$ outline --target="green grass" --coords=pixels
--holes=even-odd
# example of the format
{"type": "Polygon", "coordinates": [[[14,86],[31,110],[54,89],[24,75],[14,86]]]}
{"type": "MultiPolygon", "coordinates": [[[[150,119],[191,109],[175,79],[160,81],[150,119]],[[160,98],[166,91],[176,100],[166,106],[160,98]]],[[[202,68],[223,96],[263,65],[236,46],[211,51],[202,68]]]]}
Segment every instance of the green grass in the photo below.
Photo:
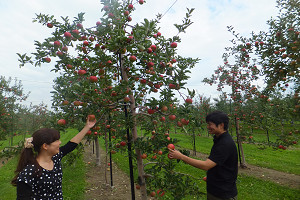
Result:
{"type": "Polygon", "coordinates": [[[15,157],[14,158],[8,161],[5,165],[0,168],[0,200],[15,200],[16,198],[16,188],[11,185],[10,183],[12,179],[14,176],[14,171],[16,168],[17,163],[18,159],[19,158],[15,157]]]}
{"type": "MultiPolygon", "coordinates": [[[[85,176],[86,168],[82,158],[78,158],[73,165],[69,166],[64,166],[63,169],[63,185],[62,183],[64,199],[69,200],[77,199],[82,200],[84,199],[84,192],[86,184],[85,180],[85,176]]],[[[15,157],[8,161],[4,166],[0,168],[0,200],[12,200],[16,199],[16,188],[11,185],[10,182],[14,175],[14,172],[19,158],[15,157]]],[[[66,132],[61,134],[61,138],[62,144],[66,144],[77,132],[76,130],[69,130],[66,132]]]]}
{"type": "Polygon", "coordinates": [[[237,185],[239,194],[238,193],[238,197],[239,199],[248,200],[258,199],[271,200],[295,200],[299,198],[300,194],[300,190],[294,189],[292,189],[288,187],[284,187],[269,181],[265,181],[251,177],[243,175],[239,175],[238,177],[238,181],[237,185]]]}
{"type": "MultiPolygon", "coordinates": [[[[23,142],[24,140],[24,135],[17,135],[13,137],[13,146],[17,145],[20,143],[18,142],[23,142]]],[[[6,147],[10,146],[9,138],[6,139],[8,140],[4,140],[0,141],[0,151],[1,151],[6,147]]],[[[25,137],[31,137],[30,135],[26,135],[25,137]]]]}

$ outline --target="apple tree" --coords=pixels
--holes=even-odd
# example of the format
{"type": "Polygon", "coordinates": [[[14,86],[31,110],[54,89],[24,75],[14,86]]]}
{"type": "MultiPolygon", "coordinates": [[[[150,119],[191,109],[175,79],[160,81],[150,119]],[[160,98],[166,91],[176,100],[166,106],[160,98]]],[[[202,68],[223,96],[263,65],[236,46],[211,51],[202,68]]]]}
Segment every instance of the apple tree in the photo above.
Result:
{"type": "Polygon", "coordinates": [[[299,71],[300,61],[299,52],[300,44],[299,40],[300,26],[300,19],[299,14],[300,10],[298,0],[277,0],[277,7],[279,10],[278,16],[267,21],[269,27],[269,31],[262,31],[257,34],[253,33],[250,39],[254,44],[254,50],[258,58],[258,61],[261,67],[261,73],[264,77],[266,83],[265,92],[268,93],[274,91],[278,88],[282,90],[282,92],[286,91],[288,88],[293,89],[297,92],[299,92],[299,71]]]}
{"type": "Polygon", "coordinates": [[[28,95],[24,93],[22,83],[16,79],[14,81],[11,77],[7,78],[3,76],[0,76],[0,114],[1,112],[0,119],[1,117],[0,124],[0,138],[4,140],[6,136],[10,136],[10,143],[12,146],[13,142],[13,136],[16,130],[16,126],[18,121],[17,116],[17,112],[19,107],[20,107],[19,103],[27,99],[28,95]]]}
{"type": "Polygon", "coordinates": [[[84,27],[84,13],[80,13],[72,22],[68,17],[63,17],[60,22],[52,16],[41,14],[37,15],[35,21],[53,30],[52,35],[41,42],[35,40],[36,50],[32,58],[26,54],[19,54],[19,61],[21,66],[27,63],[33,64],[37,66],[47,64],[54,66],[52,70],[60,74],[55,81],[53,96],[53,107],[56,111],[61,113],[60,125],[65,128],[71,126],[83,120],[88,114],[93,115],[99,120],[96,129],[91,131],[91,135],[102,135],[106,138],[108,133],[108,145],[111,153],[127,151],[130,157],[134,162],[138,173],[137,182],[140,187],[141,199],[147,199],[147,194],[154,190],[163,190],[166,196],[174,196],[181,198],[189,194],[199,193],[194,184],[196,180],[174,171],[176,161],[167,158],[167,145],[177,141],[170,138],[167,132],[176,122],[176,110],[173,106],[178,101],[175,97],[175,93],[185,88],[186,81],[189,77],[190,69],[194,67],[198,59],[183,57],[177,54],[177,47],[181,41],[179,34],[184,32],[192,23],[190,19],[193,9],[188,9],[182,24],[175,24],[178,34],[170,38],[159,31],[158,24],[163,15],[158,14],[156,19],[152,20],[144,19],[142,23],[133,24],[131,15],[137,7],[143,5],[145,1],[131,2],[133,1],[101,0],[103,15],[94,27],[84,27]],[[143,135],[138,135],[138,126],[142,129],[143,135]],[[53,59],[56,63],[52,64],[53,59]]]}

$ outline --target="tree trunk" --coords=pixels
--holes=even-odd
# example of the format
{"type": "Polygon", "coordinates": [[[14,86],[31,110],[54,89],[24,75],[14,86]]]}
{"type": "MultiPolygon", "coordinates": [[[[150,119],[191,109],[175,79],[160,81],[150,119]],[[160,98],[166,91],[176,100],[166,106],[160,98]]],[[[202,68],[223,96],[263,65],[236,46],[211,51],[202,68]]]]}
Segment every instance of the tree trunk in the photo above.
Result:
{"type": "Polygon", "coordinates": [[[195,131],[193,128],[193,155],[196,156],[196,140],[195,131]]]}
{"type": "Polygon", "coordinates": [[[101,162],[100,157],[100,150],[98,137],[95,137],[94,142],[95,142],[96,154],[96,165],[99,166],[100,166],[101,163],[100,160],[101,162]]]}
{"type": "Polygon", "coordinates": [[[246,165],[245,158],[242,145],[240,138],[239,129],[239,122],[235,116],[236,132],[238,146],[240,165],[242,168],[246,168],[247,167],[246,165]]]}
{"type": "MultiPolygon", "coordinates": [[[[142,200],[147,200],[147,196],[146,183],[144,173],[144,168],[140,150],[136,148],[135,151],[137,156],[137,160],[138,180],[138,184],[140,185],[141,199],[142,200]]],[[[132,121],[133,126],[131,132],[133,141],[135,141],[138,139],[137,130],[137,122],[136,117],[137,115],[136,110],[135,99],[133,95],[129,95],[130,101],[130,109],[132,116],[133,123],[132,121]]],[[[123,65],[122,58],[120,63],[121,67],[121,71],[123,80],[128,82],[128,77],[123,65]]]]}

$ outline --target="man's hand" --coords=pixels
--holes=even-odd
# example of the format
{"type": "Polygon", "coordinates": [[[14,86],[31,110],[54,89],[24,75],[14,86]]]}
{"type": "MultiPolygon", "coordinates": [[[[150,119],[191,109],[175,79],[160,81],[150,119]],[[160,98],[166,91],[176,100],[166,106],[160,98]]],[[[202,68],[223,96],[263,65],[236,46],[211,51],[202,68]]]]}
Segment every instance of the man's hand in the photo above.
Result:
{"type": "Polygon", "coordinates": [[[172,159],[177,159],[181,160],[183,155],[182,153],[174,149],[175,150],[168,148],[169,152],[169,156],[168,157],[172,159]]]}

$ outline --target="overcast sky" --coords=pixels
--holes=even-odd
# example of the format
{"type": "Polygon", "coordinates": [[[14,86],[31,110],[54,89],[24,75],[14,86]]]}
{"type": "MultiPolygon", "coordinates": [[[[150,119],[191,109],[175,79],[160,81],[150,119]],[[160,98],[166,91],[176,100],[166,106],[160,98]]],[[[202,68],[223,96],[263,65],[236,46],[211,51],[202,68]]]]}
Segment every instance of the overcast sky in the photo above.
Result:
{"type": "MultiPolygon", "coordinates": [[[[144,5],[135,4],[136,11],[132,15],[133,21],[130,23],[133,25],[140,22],[145,18],[150,19],[154,19],[157,13],[165,14],[160,23],[160,32],[167,37],[171,37],[177,33],[177,29],[173,25],[175,22],[180,24],[185,14],[187,8],[195,8],[191,19],[194,23],[188,28],[185,34],[181,34],[182,41],[178,46],[178,54],[185,57],[197,57],[201,59],[197,65],[192,71],[191,76],[187,86],[190,89],[194,89],[200,94],[210,97],[215,97],[219,94],[214,87],[209,86],[202,83],[203,78],[210,77],[218,65],[222,64],[222,56],[225,47],[230,46],[229,40],[233,38],[231,34],[227,31],[227,26],[232,25],[238,33],[244,36],[248,36],[252,31],[257,32],[268,29],[266,22],[271,16],[275,16],[278,12],[276,8],[276,0],[147,0],[144,5]]],[[[0,75],[7,77],[17,78],[22,81],[24,92],[32,92],[26,102],[36,104],[43,102],[51,106],[51,99],[52,81],[58,75],[50,71],[54,63],[50,64],[45,64],[40,67],[36,67],[28,65],[20,69],[16,53],[29,53],[34,52],[34,40],[42,41],[46,38],[50,36],[51,30],[46,27],[32,21],[36,13],[40,13],[53,15],[58,19],[62,16],[67,16],[71,19],[81,12],[86,12],[85,17],[86,21],[82,24],[86,27],[94,26],[102,15],[101,10],[102,6],[99,0],[0,0],[0,25],[1,29],[0,34],[0,75]]]]}

